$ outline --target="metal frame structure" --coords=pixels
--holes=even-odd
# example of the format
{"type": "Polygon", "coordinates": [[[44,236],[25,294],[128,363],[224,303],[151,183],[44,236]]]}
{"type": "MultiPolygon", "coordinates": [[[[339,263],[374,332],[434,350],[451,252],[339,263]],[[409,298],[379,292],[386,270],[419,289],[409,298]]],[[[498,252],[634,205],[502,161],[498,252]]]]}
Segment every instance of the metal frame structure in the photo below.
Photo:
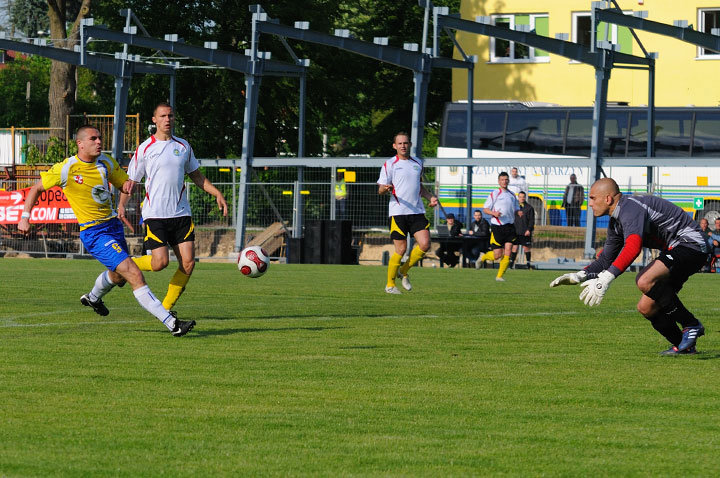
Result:
{"type": "Polygon", "coordinates": [[[94,55],[83,55],[83,51],[75,51],[48,46],[44,40],[37,40],[32,44],[4,39],[4,34],[0,32],[0,49],[14,50],[29,54],[41,56],[77,66],[82,66],[94,71],[114,76],[116,92],[115,99],[114,124],[112,150],[113,157],[120,161],[124,147],[124,138],[125,118],[127,111],[127,97],[130,80],[134,74],[160,74],[174,76],[175,72],[174,67],[153,63],[140,62],[137,58],[126,55],[116,55],[116,58],[110,58],[94,55]]]}
{"type": "MultiPolygon", "coordinates": [[[[511,41],[533,47],[595,67],[596,87],[595,102],[593,110],[593,122],[590,161],[590,177],[596,180],[600,178],[603,166],[602,147],[604,136],[609,76],[613,68],[649,69],[650,95],[653,99],[649,103],[649,120],[652,121],[654,105],[654,76],[655,58],[646,52],[646,57],[639,57],[615,51],[609,43],[601,42],[596,49],[594,45],[588,50],[584,46],[557,38],[549,38],[524,30],[513,30],[495,26],[492,17],[478,17],[476,22],[461,19],[456,16],[435,14],[436,25],[443,29],[452,37],[450,30],[458,30],[511,41]]],[[[588,258],[594,255],[595,222],[594,217],[587,225],[585,243],[585,254],[588,258]]],[[[468,115],[472,116],[472,102],[468,100],[468,115]]],[[[468,142],[472,142],[472,135],[468,133],[468,142]]],[[[650,125],[648,135],[655,129],[650,125]]],[[[650,156],[652,146],[648,146],[650,156]]],[[[652,177],[647,180],[652,184],[652,177]]],[[[653,142],[649,140],[649,145],[653,142]]]]}

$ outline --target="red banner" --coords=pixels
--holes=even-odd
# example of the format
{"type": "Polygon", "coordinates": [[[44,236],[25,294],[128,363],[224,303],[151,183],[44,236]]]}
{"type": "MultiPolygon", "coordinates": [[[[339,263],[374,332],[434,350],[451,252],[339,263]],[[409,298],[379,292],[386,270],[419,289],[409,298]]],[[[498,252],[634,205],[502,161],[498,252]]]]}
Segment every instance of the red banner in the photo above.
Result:
{"type": "MultiPolygon", "coordinates": [[[[30,223],[77,223],[77,220],[64,193],[61,188],[56,186],[47,191],[43,191],[39,196],[31,212],[30,223]]],[[[17,224],[20,220],[20,216],[24,207],[24,202],[30,188],[26,188],[18,191],[0,191],[0,224],[17,224]]]]}

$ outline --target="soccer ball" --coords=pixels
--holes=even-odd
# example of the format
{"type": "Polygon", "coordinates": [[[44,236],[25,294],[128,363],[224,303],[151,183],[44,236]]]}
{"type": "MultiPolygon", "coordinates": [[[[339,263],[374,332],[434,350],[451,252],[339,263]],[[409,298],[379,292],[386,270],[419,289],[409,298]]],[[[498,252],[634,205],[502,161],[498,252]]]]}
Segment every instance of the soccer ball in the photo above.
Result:
{"type": "Polygon", "coordinates": [[[267,270],[269,266],[270,260],[266,252],[260,246],[250,246],[241,251],[238,257],[238,268],[243,275],[248,277],[255,278],[262,276],[267,270]]]}

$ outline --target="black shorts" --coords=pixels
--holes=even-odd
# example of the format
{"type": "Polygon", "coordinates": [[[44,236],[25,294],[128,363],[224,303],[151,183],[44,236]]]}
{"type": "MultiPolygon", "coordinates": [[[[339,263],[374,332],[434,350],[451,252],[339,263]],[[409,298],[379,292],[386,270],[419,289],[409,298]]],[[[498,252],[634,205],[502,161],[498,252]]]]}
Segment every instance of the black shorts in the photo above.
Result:
{"type": "Polygon", "coordinates": [[[405,240],[409,235],[412,236],[417,232],[425,229],[429,229],[429,222],[424,214],[414,214],[410,215],[406,215],[390,216],[390,223],[391,239],[396,240],[405,240]]]}
{"type": "Polygon", "coordinates": [[[517,234],[517,239],[516,244],[521,246],[530,247],[532,246],[532,234],[528,236],[526,236],[523,234],[517,234]]]}
{"type": "Polygon", "coordinates": [[[506,243],[516,244],[517,237],[514,224],[507,224],[503,225],[491,225],[491,235],[490,244],[493,249],[503,248],[506,243]]]}
{"type": "MultiPolygon", "coordinates": [[[[708,254],[689,247],[678,246],[670,250],[662,251],[656,260],[660,261],[669,269],[670,273],[669,283],[676,292],[680,291],[690,276],[698,272],[706,264],[708,254]]],[[[643,269],[648,269],[654,261],[643,269]]]]}
{"type": "Polygon", "coordinates": [[[160,219],[148,219],[144,221],[145,231],[144,250],[152,250],[164,246],[174,246],[181,243],[194,241],[194,225],[190,216],[183,216],[183,217],[160,219]]]}

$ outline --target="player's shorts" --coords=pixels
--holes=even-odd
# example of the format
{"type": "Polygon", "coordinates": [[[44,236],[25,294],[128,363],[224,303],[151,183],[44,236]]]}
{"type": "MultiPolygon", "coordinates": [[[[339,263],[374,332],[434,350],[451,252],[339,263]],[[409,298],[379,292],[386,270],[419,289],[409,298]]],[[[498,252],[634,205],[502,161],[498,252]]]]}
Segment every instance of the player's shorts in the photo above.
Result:
{"type": "Polygon", "coordinates": [[[503,248],[505,243],[517,244],[517,237],[514,224],[507,224],[503,225],[491,225],[491,235],[490,244],[492,248],[503,248]]]}
{"type": "Polygon", "coordinates": [[[405,240],[410,235],[414,235],[415,233],[424,229],[429,229],[429,222],[424,214],[413,214],[409,215],[403,215],[391,216],[390,223],[391,239],[396,240],[405,240]]]}
{"type": "MultiPolygon", "coordinates": [[[[676,292],[681,290],[681,289],[690,276],[698,272],[706,263],[708,254],[689,247],[678,246],[670,250],[662,251],[656,260],[661,262],[670,270],[670,284],[676,292]]],[[[651,262],[645,269],[649,268],[653,264],[651,262]]]]}
{"type": "Polygon", "coordinates": [[[516,237],[516,244],[520,246],[531,247],[532,245],[532,234],[528,236],[526,236],[523,234],[517,234],[516,237]]]}
{"type": "Polygon", "coordinates": [[[124,235],[124,231],[122,223],[116,218],[80,231],[80,238],[87,251],[107,268],[114,271],[120,263],[129,257],[127,244],[124,235]]]}
{"type": "Polygon", "coordinates": [[[144,250],[152,250],[164,246],[174,246],[184,242],[193,242],[195,238],[194,233],[194,225],[190,216],[183,216],[183,217],[156,219],[144,219],[145,231],[144,250]]]}

